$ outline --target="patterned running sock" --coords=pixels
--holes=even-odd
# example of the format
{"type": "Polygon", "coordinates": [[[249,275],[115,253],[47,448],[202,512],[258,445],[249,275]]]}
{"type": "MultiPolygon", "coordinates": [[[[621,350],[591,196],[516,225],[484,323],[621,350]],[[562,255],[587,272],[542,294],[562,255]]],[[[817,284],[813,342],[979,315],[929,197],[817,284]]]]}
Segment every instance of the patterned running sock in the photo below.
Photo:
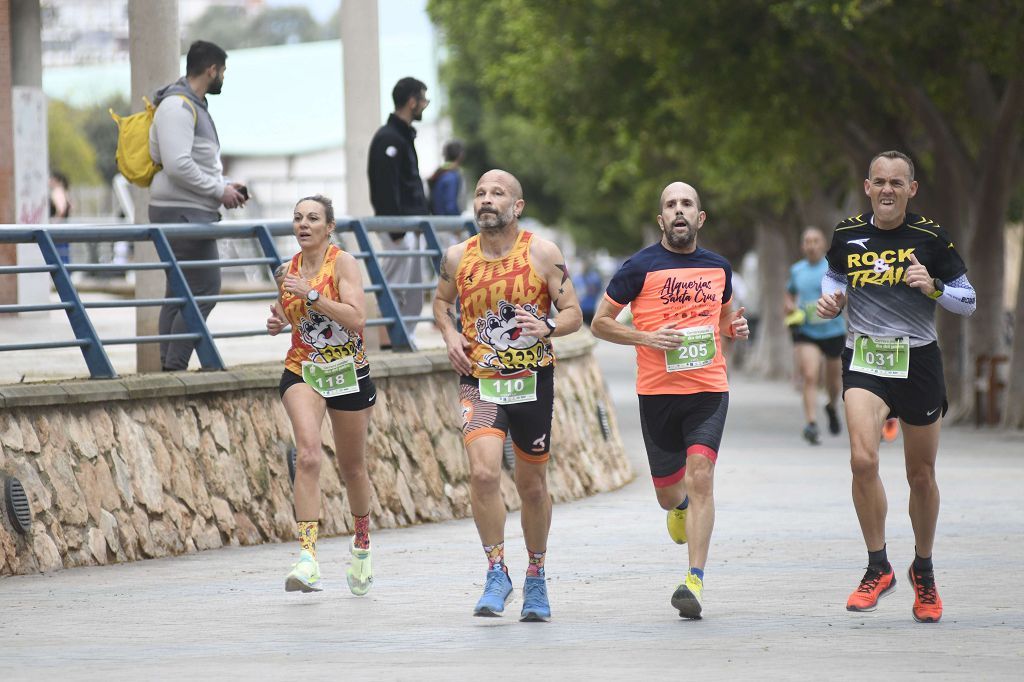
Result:
{"type": "Polygon", "coordinates": [[[924,573],[929,573],[933,572],[933,563],[931,557],[924,558],[918,555],[915,548],[915,558],[913,562],[914,571],[919,574],[924,573]]]}
{"type": "Polygon", "coordinates": [[[316,559],[316,545],[318,533],[318,521],[300,521],[297,523],[298,529],[298,536],[301,549],[309,551],[313,558],[316,559]]]}
{"type": "Polygon", "coordinates": [[[528,556],[529,562],[526,577],[542,577],[545,575],[544,568],[544,564],[546,552],[542,552],[536,553],[528,550],[528,556]]]}
{"type": "Polygon", "coordinates": [[[891,569],[887,557],[886,546],[885,544],[881,550],[868,552],[868,563],[869,567],[875,568],[884,574],[887,574],[891,569]]]}
{"type": "Polygon", "coordinates": [[[493,545],[484,545],[483,548],[486,554],[489,566],[488,565],[488,570],[492,570],[497,567],[505,570],[504,559],[504,542],[493,545]]]}
{"type": "Polygon", "coordinates": [[[675,508],[681,510],[685,510],[688,508],[689,504],[688,494],[687,496],[684,496],[684,500],[675,508]]]}
{"type": "Polygon", "coordinates": [[[688,572],[694,575],[702,581],[703,581],[704,577],[704,571],[703,569],[691,567],[688,572]]]}
{"type": "Polygon", "coordinates": [[[369,534],[369,514],[362,516],[354,516],[355,526],[354,546],[359,549],[368,549],[370,545],[369,534]]]}

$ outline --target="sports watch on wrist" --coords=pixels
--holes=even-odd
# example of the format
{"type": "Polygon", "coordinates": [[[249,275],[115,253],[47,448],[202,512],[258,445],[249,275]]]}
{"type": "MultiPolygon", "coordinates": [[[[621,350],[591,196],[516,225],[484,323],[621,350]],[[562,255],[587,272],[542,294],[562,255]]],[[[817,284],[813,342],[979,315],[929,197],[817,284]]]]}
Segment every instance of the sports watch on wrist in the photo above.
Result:
{"type": "Polygon", "coordinates": [[[929,298],[933,299],[937,299],[941,297],[944,291],[944,285],[943,281],[939,278],[933,278],[933,286],[935,290],[932,294],[929,295],[929,298]]]}
{"type": "Polygon", "coordinates": [[[548,338],[552,335],[556,328],[556,322],[549,317],[545,317],[544,320],[545,325],[548,327],[548,334],[546,334],[544,338],[548,338]]]}
{"type": "Polygon", "coordinates": [[[310,289],[306,295],[306,307],[311,307],[319,300],[320,296],[319,292],[315,289],[310,289]]]}

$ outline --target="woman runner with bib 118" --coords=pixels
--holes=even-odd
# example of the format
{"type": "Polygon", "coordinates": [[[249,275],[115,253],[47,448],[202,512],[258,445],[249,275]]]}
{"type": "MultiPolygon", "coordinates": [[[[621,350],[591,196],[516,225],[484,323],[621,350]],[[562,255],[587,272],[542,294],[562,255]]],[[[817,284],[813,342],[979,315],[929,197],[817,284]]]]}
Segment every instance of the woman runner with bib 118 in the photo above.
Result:
{"type": "Polygon", "coordinates": [[[325,413],[329,416],[334,436],[335,457],[348,494],[350,509],[355,521],[355,532],[350,549],[352,557],[347,574],[348,585],[355,595],[366,595],[372,583],[368,527],[371,492],[365,457],[368,423],[376,397],[363,344],[362,333],[365,322],[364,296],[361,274],[355,258],[331,243],[335,222],[331,199],[318,195],[299,200],[294,209],[293,230],[302,250],[287,263],[282,264],[275,273],[280,292],[267,321],[268,332],[274,336],[290,323],[292,327],[292,344],[287,356],[279,390],[294,432],[297,454],[294,488],[296,518],[301,549],[299,559],[286,579],[286,591],[319,591],[321,587],[316,551],[320,502],[319,474],[323,456],[320,432],[325,413]]]}

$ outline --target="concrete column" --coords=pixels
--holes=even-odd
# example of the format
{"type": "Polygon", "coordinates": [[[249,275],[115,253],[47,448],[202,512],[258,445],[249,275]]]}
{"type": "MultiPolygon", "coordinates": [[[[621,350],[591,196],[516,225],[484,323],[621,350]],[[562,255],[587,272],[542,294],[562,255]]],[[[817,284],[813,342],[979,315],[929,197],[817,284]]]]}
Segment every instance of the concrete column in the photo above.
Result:
{"type": "MultiPolygon", "coordinates": [[[[12,56],[10,12],[9,0],[0,0],[0,224],[12,224],[15,220],[13,134],[12,103],[12,56]]],[[[0,275],[0,304],[13,304],[17,302],[17,277],[12,275],[0,275]]],[[[12,244],[0,244],[0,265],[16,265],[16,246],[12,244]]]]}
{"type": "Polygon", "coordinates": [[[368,147],[373,134],[382,123],[380,108],[380,78],[378,4],[377,0],[342,0],[340,15],[340,32],[342,44],[344,81],[346,202],[344,212],[352,216],[372,216],[367,173],[368,147]]]}
{"type": "MultiPolygon", "coordinates": [[[[42,72],[41,13],[39,0],[13,0],[10,4],[12,95],[11,101],[14,136],[14,171],[15,219],[18,224],[39,224],[48,222],[49,212],[47,117],[47,104],[42,89],[42,72]]],[[[17,275],[17,301],[21,304],[41,304],[49,301],[51,278],[46,272],[17,275]]],[[[35,244],[17,244],[16,257],[19,265],[35,265],[44,263],[40,250],[35,244]]]]}
{"type": "MultiPolygon", "coordinates": [[[[129,50],[131,66],[131,103],[133,112],[143,110],[142,96],[151,97],[154,91],[180,77],[180,32],[177,0],[129,0],[129,50]]],[[[135,275],[135,294],[137,298],[161,298],[165,289],[165,275],[160,271],[138,271],[135,275]]],[[[159,344],[140,344],[136,346],[137,372],[160,371],[159,344]]],[[[136,308],[136,333],[141,336],[158,334],[158,307],[136,308]]],[[[148,224],[148,191],[133,186],[131,191],[135,209],[135,224],[148,224]]],[[[133,260],[137,262],[152,262],[158,259],[154,246],[148,242],[136,242],[133,260]]]]}

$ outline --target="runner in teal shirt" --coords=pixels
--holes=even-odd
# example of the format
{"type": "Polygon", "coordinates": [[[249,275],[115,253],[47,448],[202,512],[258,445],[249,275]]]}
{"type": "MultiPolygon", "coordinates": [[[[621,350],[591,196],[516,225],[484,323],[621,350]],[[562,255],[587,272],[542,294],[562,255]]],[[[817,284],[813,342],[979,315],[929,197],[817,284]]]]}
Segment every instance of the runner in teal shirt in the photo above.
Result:
{"type": "Polygon", "coordinates": [[[819,228],[805,229],[800,244],[805,258],[791,266],[785,303],[786,320],[791,329],[794,343],[795,368],[802,381],[803,404],[806,423],[802,435],[813,446],[821,443],[820,432],[816,422],[818,386],[822,363],[825,367],[826,385],[829,400],[825,407],[830,433],[838,435],[840,428],[836,406],[842,383],[841,355],[845,347],[845,323],[842,316],[827,320],[820,318],[816,311],[816,304],[821,295],[821,281],[828,268],[825,256],[826,240],[819,228]]]}

